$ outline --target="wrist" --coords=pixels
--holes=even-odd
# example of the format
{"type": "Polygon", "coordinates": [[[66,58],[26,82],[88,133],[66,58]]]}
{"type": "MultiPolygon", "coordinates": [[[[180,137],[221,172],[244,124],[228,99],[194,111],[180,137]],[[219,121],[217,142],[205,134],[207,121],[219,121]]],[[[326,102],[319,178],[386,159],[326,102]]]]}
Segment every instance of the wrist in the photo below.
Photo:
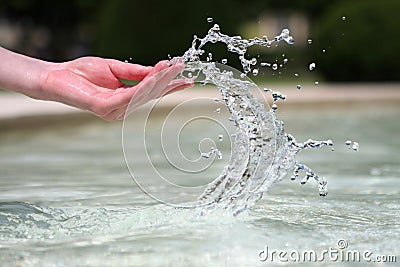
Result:
{"type": "Polygon", "coordinates": [[[52,63],[19,54],[0,47],[0,88],[9,90],[24,94],[35,99],[42,99],[46,100],[45,96],[47,89],[44,85],[45,78],[51,70],[54,69],[57,63],[52,63]]]}
{"type": "Polygon", "coordinates": [[[36,75],[33,83],[34,87],[32,89],[32,94],[30,97],[41,100],[46,100],[53,101],[57,100],[52,96],[55,88],[52,87],[52,73],[57,70],[61,68],[62,63],[57,63],[42,61],[37,62],[38,66],[36,75]]]}

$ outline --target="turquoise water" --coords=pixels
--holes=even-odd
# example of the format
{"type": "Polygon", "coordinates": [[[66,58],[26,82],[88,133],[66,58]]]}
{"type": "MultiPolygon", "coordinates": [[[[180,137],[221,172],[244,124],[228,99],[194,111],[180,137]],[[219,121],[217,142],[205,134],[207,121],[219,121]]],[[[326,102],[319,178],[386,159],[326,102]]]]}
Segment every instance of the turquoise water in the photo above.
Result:
{"type": "MultiPolygon", "coordinates": [[[[263,262],[258,258],[267,245],[270,250],[299,250],[311,249],[318,252],[330,248],[336,248],[341,238],[348,242],[348,249],[373,252],[372,256],[391,255],[400,256],[400,159],[398,155],[400,126],[397,122],[400,115],[398,103],[368,103],[363,104],[315,105],[280,105],[276,115],[285,122],[285,130],[295,135],[298,140],[314,139],[332,139],[335,143],[335,150],[302,151],[297,157],[329,180],[329,195],[323,198],[318,195],[314,181],[301,186],[299,180],[291,181],[288,177],[270,189],[254,207],[236,217],[221,211],[202,217],[188,209],[176,209],[159,203],[142,192],[132,180],[124,162],[121,141],[121,123],[92,122],[74,126],[61,122],[59,126],[1,132],[0,144],[0,265],[5,266],[251,266],[264,266],[271,263],[270,258],[263,262]],[[359,142],[360,146],[358,153],[348,149],[345,143],[348,139],[359,142]]],[[[220,135],[220,129],[211,127],[204,131],[204,126],[199,123],[182,135],[181,144],[189,153],[198,154],[196,138],[202,138],[205,132],[214,138],[220,135]]],[[[176,196],[180,190],[166,192],[157,179],[149,174],[145,184],[161,194],[176,196]]],[[[210,177],[217,177],[229,157],[224,156],[222,160],[216,161],[209,171],[210,177]]],[[[351,263],[344,261],[335,264],[333,260],[326,259],[320,264],[346,265],[351,263]]],[[[221,145],[220,149],[223,155],[229,155],[229,146],[221,145]]],[[[138,164],[139,172],[146,174],[147,170],[138,164]]],[[[159,165],[167,173],[171,166],[159,165]]],[[[131,139],[140,138],[133,131],[131,139]]],[[[136,155],[139,162],[144,155],[136,155]]],[[[273,263],[281,263],[275,256],[273,263]]],[[[185,174],[176,178],[184,180],[185,174]]],[[[154,152],[158,149],[154,141],[154,152]]]]}

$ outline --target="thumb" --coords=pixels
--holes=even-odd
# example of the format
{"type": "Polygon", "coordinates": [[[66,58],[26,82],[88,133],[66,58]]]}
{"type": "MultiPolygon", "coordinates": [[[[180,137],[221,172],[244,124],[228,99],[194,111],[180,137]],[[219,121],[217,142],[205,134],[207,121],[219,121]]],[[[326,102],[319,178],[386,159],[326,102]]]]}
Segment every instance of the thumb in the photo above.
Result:
{"type": "Polygon", "coordinates": [[[135,64],[123,62],[116,60],[112,59],[108,59],[107,62],[109,66],[111,71],[117,79],[118,78],[129,80],[142,80],[154,69],[153,67],[138,65],[140,64],[135,64]]]}

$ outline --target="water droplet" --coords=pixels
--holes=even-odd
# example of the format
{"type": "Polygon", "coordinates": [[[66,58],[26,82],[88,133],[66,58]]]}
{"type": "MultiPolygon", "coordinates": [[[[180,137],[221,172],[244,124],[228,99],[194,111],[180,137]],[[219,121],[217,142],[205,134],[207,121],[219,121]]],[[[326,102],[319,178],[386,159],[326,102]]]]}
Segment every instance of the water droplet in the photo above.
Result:
{"type": "Polygon", "coordinates": [[[316,64],[314,63],[310,63],[309,66],[309,70],[312,71],[316,68],[316,64]]]}
{"type": "Polygon", "coordinates": [[[294,44],[294,38],[292,37],[290,37],[284,40],[289,44],[294,44]]]}
{"type": "Polygon", "coordinates": [[[188,78],[192,78],[193,76],[193,75],[190,71],[188,74],[188,78]]]}
{"type": "Polygon", "coordinates": [[[316,81],[315,80],[314,85],[318,85],[319,83],[320,82],[316,81]]]}
{"type": "Polygon", "coordinates": [[[298,77],[300,75],[297,73],[295,73],[294,76],[298,77]]]}
{"type": "Polygon", "coordinates": [[[354,151],[358,151],[359,149],[359,143],[357,142],[353,142],[352,148],[354,151]]]}
{"type": "Polygon", "coordinates": [[[214,31],[215,32],[219,32],[220,30],[220,26],[218,24],[214,24],[214,25],[210,30],[214,31]]]}
{"type": "Polygon", "coordinates": [[[217,159],[222,159],[222,154],[217,148],[213,147],[212,146],[209,152],[203,152],[201,153],[201,157],[205,158],[206,159],[210,158],[212,155],[216,155],[217,157],[217,159]]]}
{"type": "Polygon", "coordinates": [[[212,53],[208,53],[207,61],[212,61],[213,56],[212,53]]]}
{"type": "Polygon", "coordinates": [[[312,44],[313,40],[312,42],[312,39],[309,39],[307,40],[308,44],[312,44]]]}
{"type": "Polygon", "coordinates": [[[219,103],[220,99],[219,101],[219,98],[214,98],[214,101],[215,103],[219,103]]]}
{"type": "Polygon", "coordinates": [[[301,85],[297,85],[296,88],[297,90],[301,90],[301,85]]]}
{"type": "Polygon", "coordinates": [[[266,66],[267,67],[271,66],[271,64],[267,62],[261,62],[260,65],[264,67],[266,66]]]}
{"type": "Polygon", "coordinates": [[[126,63],[128,63],[128,60],[123,61],[126,63]]]}
{"type": "Polygon", "coordinates": [[[227,64],[228,60],[226,59],[222,59],[221,62],[223,64],[227,64]]]}
{"type": "Polygon", "coordinates": [[[239,107],[240,105],[240,108],[245,109],[248,107],[246,103],[240,103],[239,107]]]}
{"type": "Polygon", "coordinates": [[[284,64],[287,64],[288,63],[288,59],[286,57],[283,61],[284,64]]]}
{"type": "Polygon", "coordinates": [[[307,176],[306,176],[302,178],[300,182],[302,185],[306,184],[307,180],[308,182],[309,177],[307,176]]]}
{"type": "Polygon", "coordinates": [[[274,112],[277,108],[277,105],[275,103],[273,104],[272,104],[271,108],[274,112]]]}
{"type": "Polygon", "coordinates": [[[208,17],[207,20],[208,23],[212,23],[213,22],[213,18],[212,17],[208,17]]]}
{"type": "Polygon", "coordinates": [[[201,157],[206,158],[206,159],[210,158],[210,154],[205,152],[203,152],[202,154],[201,152],[201,157]]]}
{"type": "Polygon", "coordinates": [[[259,70],[257,69],[253,69],[252,74],[255,76],[257,76],[259,72],[259,70]]]}
{"type": "Polygon", "coordinates": [[[219,108],[218,107],[215,111],[216,113],[220,113],[221,109],[219,108]]]}
{"type": "Polygon", "coordinates": [[[341,20],[342,18],[342,21],[344,21],[346,20],[346,16],[342,16],[341,20]]]}
{"type": "Polygon", "coordinates": [[[345,143],[349,150],[351,147],[354,151],[358,151],[359,147],[359,143],[354,141],[354,142],[350,140],[347,140],[345,143]]]}
{"type": "Polygon", "coordinates": [[[223,141],[223,135],[220,135],[219,134],[218,139],[220,142],[223,141]]]}
{"type": "Polygon", "coordinates": [[[318,187],[320,196],[324,196],[323,197],[327,196],[328,193],[327,188],[327,182],[325,178],[323,177],[321,177],[318,183],[318,187]]]}
{"type": "Polygon", "coordinates": [[[325,53],[326,51],[327,50],[323,49],[322,52],[325,53]]]}
{"type": "Polygon", "coordinates": [[[273,71],[274,70],[277,70],[278,68],[278,64],[276,63],[275,62],[272,66],[273,71]]]}

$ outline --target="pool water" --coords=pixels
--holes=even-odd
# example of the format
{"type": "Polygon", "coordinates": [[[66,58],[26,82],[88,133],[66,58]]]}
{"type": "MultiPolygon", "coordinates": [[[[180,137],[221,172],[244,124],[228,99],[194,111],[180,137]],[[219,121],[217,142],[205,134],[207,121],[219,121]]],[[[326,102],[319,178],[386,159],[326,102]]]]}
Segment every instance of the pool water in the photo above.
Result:
{"type": "MultiPolygon", "coordinates": [[[[354,104],[349,103],[322,105],[315,104],[303,105],[285,104],[278,107],[277,116],[284,121],[286,131],[295,135],[297,139],[333,139],[336,151],[325,149],[301,152],[298,159],[307,164],[328,180],[329,193],[327,197],[319,198],[314,181],[301,186],[299,180],[291,181],[289,177],[274,187],[250,210],[235,217],[222,211],[216,211],[208,216],[201,216],[190,209],[177,209],[160,203],[142,192],[132,179],[126,167],[121,144],[121,122],[108,123],[97,120],[74,126],[61,122],[58,126],[2,131],[0,138],[0,266],[264,266],[272,264],[283,265],[293,262],[288,256],[264,258],[271,251],[295,251],[314,250],[318,253],[326,249],[370,251],[369,263],[361,257],[361,262],[373,265],[378,256],[396,256],[396,262],[400,261],[400,146],[400,125],[398,121],[400,110],[398,103],[368,103],[354,104]],[[360,143],[360,150],[356,153],[344,144],[349,139],[360,143]],[[339,248],[345,242],[346,248],[339,248]]],[[[198,152],[193,140],[205,132],[194,129],[182,137],[182,147],[198,152]]],[[[214,163],[209,175],[217,177],[229,157],[229,146],[221,146],[223,159],[214,163]]],[[[176,195],[180,192],[165,192],[156,179],[149,175],[145,184],[161,194],[176,195]]],[[[353,261],[331,258],[326,255],[321,265],[353,265],[353,261]]],[[[220,134],[219,129],[206,131],[214,137],[220,134]]],[[[140,173],[146,173],[145,165],[137,164],[140,173]]],[[[159,167],[168,173],[169,165],[159,167]]],[[[139,138],[131,131],[131,139],[139,138]]],[[[139,162],[144,155],[137,155],[139,162]]]]}

